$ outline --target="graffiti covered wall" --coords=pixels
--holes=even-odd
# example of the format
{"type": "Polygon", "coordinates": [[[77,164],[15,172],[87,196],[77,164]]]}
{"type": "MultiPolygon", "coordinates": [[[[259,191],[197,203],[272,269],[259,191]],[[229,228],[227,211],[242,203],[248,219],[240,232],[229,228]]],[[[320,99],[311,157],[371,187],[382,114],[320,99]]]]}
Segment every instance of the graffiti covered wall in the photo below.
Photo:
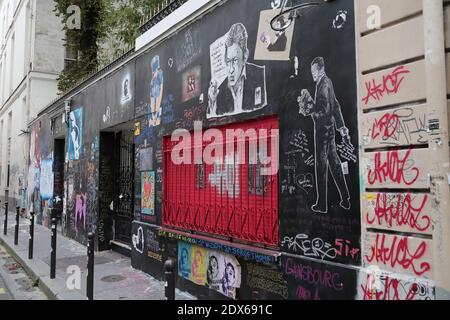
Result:
{"type": "MultiPolygon", "coordinates": [[[[389,48],[392,38],[401,39],[412,25],[419,34],[423,28],[420,1],[413,1],[406,11],[395,4],[386,24],[399,20],[397,34],[386,27],[369,32],[366,22],[369,1],[336,0],[308,8],[298,19],[289,20],[290,8],[282,8],[283,1],[261,0],[229,0],[187,25],[156,46],[137,56],[117,71],[75,96],[67,134],[65,193],[67,228],[69,236],[84,243],[87,230],[96,230],[100,250],[107,249],[114,235],[112,214],[116,199],[112,127],[125,124],[133,129],[134,141],[134,220],[131,233],[132,265],[161,279],[164,260],[170,258],[176,261],[179,287],[206,299],[344,299],[391,300],[434,299],[433,264],[433,213],[436,209],[438,184],[430,182],[427,162],[429,130],[439,127],[435,119],[429,119],[422,80],[424,72],[423,47],[414,46],[407,50],[394,46],[382,57],[372,55],[380,48],[389,48]],[[210,167],[198,163],[186,172],[170,168],[171,151],[165,144],[176,129],[184,129],[192,133],[198,120],[204,128],[244,128],[274,121],[279,132],[278,171],[272,177],[259,179],[258,164],[250,169],[238,166],[228,155],[210,167]],[[169,207],[168,192],[175,196],[176,206],[169,207]],[[172,188],[166,188],[169,174],[174,178],[172,188]]],[[[47,205],[45,201],[51,193],[51,146],[44,150],[46,132],[41,128],[34,128],[29,181],[30,200],[41,213],[47,205]]]]}

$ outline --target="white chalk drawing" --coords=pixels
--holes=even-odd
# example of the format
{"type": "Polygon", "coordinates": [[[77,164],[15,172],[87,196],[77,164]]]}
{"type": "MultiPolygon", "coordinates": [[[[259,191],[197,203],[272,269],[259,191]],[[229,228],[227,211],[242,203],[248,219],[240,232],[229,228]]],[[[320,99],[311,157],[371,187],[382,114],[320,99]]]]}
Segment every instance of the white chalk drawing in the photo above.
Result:
{"type": "Polygon", "coordinates": [[[106,108],[105,115],[104,113],[102,118],[103,122],[104,123],[109,122],[111,119],[111,111],[109,106],[107,106],[106,108]]]}
{"type": "MultiPolygon", "coordinates": [[[[255,50],[255,60],[269,60],[288,61],[290,58],[290,51],[292,43],[294,28],[290,28],[280,31],[275,31],[270,27],[270,22],[277,13],[275,10],[264,10],[266,11],[261,11],[255,50]]],[[[285,24],[285,16],[279,16],[276,22],[279,26],[285,24]]]]}
{"type": "Polygon", "coordinates": [[[143,228],[141,227],[139,227],[137,231],[137,234],[133,234],[132,237],[132,241],[134,249],[138,252],[142,254],[144,250],[144,243],[145,243],[144,239],[144,235],[143,228]]]}
{"type": "Polygon", "coordinates": [[[351,206],[350,201],[350,195],[347,184],[341,161],[338,154],[335,137],[335,130],[341,134],[343,143],[349,148],[354,150],[350,137],[348,129],[345,124],[340,105],[336,97],[331,79],[327,75],[325,71],[325,63],[323,58],[317,57],[311,62],[311,71],[314,82],[316,82],[316,91],[314,100],[306,89],[301,90],[301,95],[298,99],[299,107],[299,113],[305,117],[309,116],[313,119],[315,130],[315,174],[317,199],[315,204],[310,208],[316,213],[328,213],[328,171],[330,171],[341,198],[340,206],[346,210],[350,210],[351,206]]]}
{"type": "MultiPolygon", "coordinates": [[[[183,38],[180,42],[181,44],[177,47],[176,52],[176,61],[177,71],[180,72],[192,64],[195,60],[201,56],[202,50],[200,35],[191,28],[186,30],[183,36],[183,38]]],[[[170,68],[173,67],[169,64],[170,68]]]]}
{"type": "Polygon", "coordinates": [[[210,47],[211,73],[211,77],[210,86],[208,92],[208,100],[207,119],[213,118],[251,112],[261,109],[267,105],[267,96],[266,85],[265,66],[259,66],[248,62],[250,54],[248,47],[248,34],[245,26],[241,23],[233,24],[228,33],[214,42],[210,47]]]}
{"type": "Polygon", "coordinates": [[[298,77],[299,75],[299,60],[297,56],[295,56],[293,57],[293,61],[294,73],[289,77],[292,79],[294,79],[298,77]]]}
{"type": "Polygon", "coordinates": [[[344,10],[339,10],[335,18],[332,23],[333,28],[336,29],[342,29],[345,25],[347,21],[347,18],[348,12],[344,10]]]}

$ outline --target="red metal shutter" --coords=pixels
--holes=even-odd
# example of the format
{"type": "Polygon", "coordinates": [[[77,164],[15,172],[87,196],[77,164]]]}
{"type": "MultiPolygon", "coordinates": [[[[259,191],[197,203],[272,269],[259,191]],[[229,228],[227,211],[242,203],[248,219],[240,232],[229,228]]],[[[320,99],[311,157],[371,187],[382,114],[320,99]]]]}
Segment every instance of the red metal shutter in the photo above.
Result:
{"type": "MultiPolygon", "coordinates": [[[[229,150],[234,150],[234,158],[226,154],[225,138],[227,130],[242,130],[255,129],[257,141],[265,129],[269,134],[267,139],[268,145],[267,154],[270,158],[273,152],[278,152],[278,143],[276,150],[271,150],[271,139],[278,139],[278,121],[276,117],[261,120],[225,126],[216,128],[222,133],[224,143],[219,145],[217,141],[212,141],[212,145],[222,147],[223,155],[218,164],[194,164],[194,133],[191,133],[191,149],[183,151],[191,154],[192,163],[186,164],[174,164],[172,160],[172,150],[179,143],[171,141],[170,137],[164,138],[163,209],[163,222],[165,226],[225,236],[240,240],[273,246],[278,246],[278,172],[270,176],[262,176],[260,172],[262,167],[256,160],[253,164],[249,164],[249,157],[257,158],[257,154],[251,151],[249,138],[245,137],[245,162],[238,163],[236,159],[238,152],[238,140],[231,141],[229,150]]],[[[202,152],[209,143],[202,142],[202,152]]],[[[257,152],[261,151],[258,144],[257,152]]]]}

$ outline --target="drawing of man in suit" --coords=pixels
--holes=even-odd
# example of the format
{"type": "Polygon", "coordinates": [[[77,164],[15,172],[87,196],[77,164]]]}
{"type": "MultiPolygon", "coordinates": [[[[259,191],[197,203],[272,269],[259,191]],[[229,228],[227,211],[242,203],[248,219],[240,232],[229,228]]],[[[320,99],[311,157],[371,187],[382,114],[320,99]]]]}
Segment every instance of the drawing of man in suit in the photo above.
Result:
{"type": "Polygon", "coordinates": [[[208,118],[220,116],[237,114],[245,112],[250,112],[254,110],[259,109],[267,105],[265,71],[266,67],[248,63],[249,51],[247,46],[248,34],[245,26],[241,23],[237,23],[232,26],[227,35],[225,43],[225,61],[227,74],[227,78],[219,87],[215,80],[212,80],[210,86],[208,94],[209,98],[208,114],[208,118]]]}
{"type": "Polygon", "coordinates": [[[298,99],[300,110],[300,114],[304,116],[311,116],[314,122],[315,130],[315,162],[316,184],[317,199],[315,204],[310,208],[317,213],[328,213],[328,172],[329,170],[338,190],[341,198],[340,206],[346,210],[350,210],[350,196],[340,159],[337,152],[335,137],[335,131],[338,131],[342,136],[344,144],[352,148],[349,131],[345,124],[342,114],[340,105],[336,97],[331,79],[326,75],[325,68],[325,63],[323,57],[316,57],[311,64],[311,71],[313,79],[316,84],[316,91],[314,101],[306,89],[302,90],[301,95],[298,99]]]}

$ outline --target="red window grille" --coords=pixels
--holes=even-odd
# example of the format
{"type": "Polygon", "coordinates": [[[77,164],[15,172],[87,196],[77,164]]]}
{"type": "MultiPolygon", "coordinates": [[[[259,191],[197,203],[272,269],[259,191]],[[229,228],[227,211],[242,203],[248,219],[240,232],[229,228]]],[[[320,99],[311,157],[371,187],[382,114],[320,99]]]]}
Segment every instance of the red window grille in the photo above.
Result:
{"type": "Polygon", "coordinates": [[[192,163],[175,164],[172,160],[172,151],[179,141],[171,141],[171,137],[165,137],[163,147],[164,160],[163,177],[163,225],[171,227],[226,237],[271,246],[278,246],[278,170],[272,175],[261,175],[261,170],[263,166],[255,155],[262,152],[272,159],[274,151],[278,160],[278,142],[275,151],[271,147],[273,139],[278,140],[278,119],[275,117],[262,120],[230,125],[217,128],[222,134],[224,142],[216,141],[202,141],[202,153],[208,145],[218,147],[223,150],[223,158],[215,157],[216,164],[207,164],[202,161],[195,163],[194,154],[194,132],[190,133],[191,141],[189,150],[183,151],[191,154],[192,163]],[[238,162],[236,157],[231,157],[227,152],[225,141],[226,133],[228,129],[235,130],[241,129],[245,132],[254,128],[255,135],[235,136],[234,141],[226,141],[229,145],[228,150],[233,150],[238,155],[238,143],[244,143],[246,160],[238,162]],[[267,149],[261,149],[260,138],[267,131],[267,149]],[[256,141],[257,150],[252,147],[256,141]],[[249,157],[253,157],[254,161],[250,163],[249,157]]]}

